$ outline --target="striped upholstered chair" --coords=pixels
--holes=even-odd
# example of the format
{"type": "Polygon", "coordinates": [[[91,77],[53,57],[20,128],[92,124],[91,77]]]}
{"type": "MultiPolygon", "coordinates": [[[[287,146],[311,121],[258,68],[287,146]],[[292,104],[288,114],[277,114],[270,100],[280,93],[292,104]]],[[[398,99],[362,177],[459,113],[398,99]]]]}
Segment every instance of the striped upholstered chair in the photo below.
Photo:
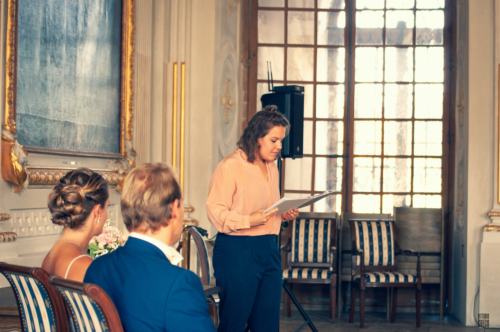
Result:
{"type": "Polygon", "coordinates": [[[352,248],[351,287],[351,295],[350,322],[352,323],[354,319],[355,299],[355,289],[359,287],[360,299],[360,326],[363,327],[364,323],[365,291],[366,287],[389,287],[393,289],[393,295],[391,315],[391,322],[395,322],[395,317],[397,302],[397,291],[399,287],[414,287],[416,291],[416,325],[420,328],[421,288],[420,265],[420,253],[406,250],[402,251],[398,248],[396,240],[396,227],[393,220],[354,220],[349,220],[351,231],[352,248]],[[397,272],[397,255],[406,255],[417,256],[417,262],[416,275],[401,273],[397,272]]]}
{"type": "MultiPolygon", "coordinates": [[[[292,289],[293,284],[297,283],[308,284],[326,284],[330,285],[330,314],[333,323],[335,318],[336,288],[337,283],[336,258],[336,242],[339,226],[336,213],[300,213],[297,219],[292,221],[291,226],[288,232],[288,243],[283,249],[287,254],[287,262],[288,268],[283,271],[283,280],[292,289]]],[[[286,312],[288,317],[290,317],[290,299],[287,295],[286,306],[286,312]]]]}
{"type": "Polygon", "coordinates": [[[68,315],[74,326],[75,332],[123,332],[121,321],[113,303],[107,294],[98,286],[94,284],[77,282],[61,278],[53,275],[49,280],[51,285],[61,294],[67,308],[68,315]]]}
{"type": "Polygon", "coordinates": [[[202,237],[201,231],[207,233],[204,229],[194,226],[188,226],[184,228],[192,238],[196,244],[201,272],[201,280],[206,300],[209,306],[209,314],[213,321],[215,326],[218,327],[219,323],[219,298],[218,294],[223,291],[220,287],[211,285],[212,278],[211,277],[210,261],[208,256],[208,252],[206,244],[202,237]]]}
{"type": "Polygon", "coordinates": [[[65,332],[69,330],[63,301],[58,293],[50,286],[48,273],[39,268],[33,268],[8,264],[0,261],[0,273],[6,277],[14,291],[21,319],[21,325],[22,331],[43,331],[50,332],[61,331],[65,332]]]}

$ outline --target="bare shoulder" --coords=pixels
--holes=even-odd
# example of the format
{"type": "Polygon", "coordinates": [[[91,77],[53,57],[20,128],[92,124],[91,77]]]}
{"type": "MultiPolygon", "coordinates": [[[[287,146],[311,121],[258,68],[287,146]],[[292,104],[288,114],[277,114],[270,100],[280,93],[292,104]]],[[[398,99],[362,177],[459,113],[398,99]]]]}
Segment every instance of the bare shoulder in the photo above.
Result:
{"type": "Polygon", "coordinates": [[[68,279],[78,281],[83,281],[83,276],[78,280],[80,278],[71,278],[73,271],[84,270],[83,275],[92,261],[92,259],[80,250],[77,246],[69,244],[63,243],[54,246],[46,257],[42,266],[50,274],[59,276],[64,278],[68,271],[68,279]]]}

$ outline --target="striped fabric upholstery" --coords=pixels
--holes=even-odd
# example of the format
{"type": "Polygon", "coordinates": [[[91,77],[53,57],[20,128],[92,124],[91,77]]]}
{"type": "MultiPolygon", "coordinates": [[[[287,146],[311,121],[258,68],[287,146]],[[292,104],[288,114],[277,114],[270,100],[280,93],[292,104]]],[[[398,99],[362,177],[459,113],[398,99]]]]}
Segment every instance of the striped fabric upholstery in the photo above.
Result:
{"type": "Polygon", "coordinates": [[[110,330],[104,315],[99,305],[92,299],[81,292],[70,289],[66,289],[57,285],[57,289],[70,309],[72,318],[76,332],[102,332],[110,330]]]}
{"type": "MultiPolygon", "coordinates": [[[[380,220],[378,221],[354,221],[355,238],[357,247],[364,252],[364,266],[394,266],[395,262],[393,227],[392,222],[380,220]]],[[[361,256],[357,256],[357,264],[360,265],[361,256]]]]}
{"type": "Polygon", "coordinates": [[[332,277],[332,272],[328,269],[314,268],[295,268],[287,270],[289,269],[283,271],[283,279],[319,279],[330,280],[332,277]]]}
{"type": "Polygon", "coordinates": [[[29,275],[15,273],[6,271],[2,271],[2,273],[8,280],[15,292],[18,300],[24,327],[24,331],[49,332],[55,332],[56,328],[54,310],[51,305],[46,289],[37,279],[29,275]]]}
{"type": "MultiPolygon", "coordinates": [[[[367,283],[408,283],[417,282],[417,278],[414,276],[409,274],[405,274],[394,272],[372,272],[370,273],[365,273],[364,277],[367,283]]],[[[355,275],[352,280],[357,281],[362,277],[359,275],[355,275]]]]}
{"type": "Polygon", "coordinates": [[[331,228],[333,224],[332,219],[298,219],[293,223],[291,250],[291,263],[330,263],[330,256],[329,254],[331,245],[330,240],[331,228]]]}

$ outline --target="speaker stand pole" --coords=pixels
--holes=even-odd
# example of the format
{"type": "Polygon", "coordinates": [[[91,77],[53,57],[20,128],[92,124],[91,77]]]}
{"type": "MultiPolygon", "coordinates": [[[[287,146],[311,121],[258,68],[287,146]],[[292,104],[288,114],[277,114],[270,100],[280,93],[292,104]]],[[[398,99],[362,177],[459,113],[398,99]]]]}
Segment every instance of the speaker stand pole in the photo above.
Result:
{"type": "MultiPolygon", "coordinates": [[[[296,298],[289,288],[285,279],[282,279],[282,287],[290,298],[297,309],[302,316],[305,322],[296,330],[296,332],[300,331],[305,325],[309,325],[309,326],[313,332],[318,332],[313,323],[296,298]]],[[[282,183],[282,160],[279,156],[277,160],[277,165],[279,173],[279,187],[281,193],[282,183]]],[[[281,253],[281,226],[279,234],[278,232],[277,241],[278,249],[281,253]]]]}

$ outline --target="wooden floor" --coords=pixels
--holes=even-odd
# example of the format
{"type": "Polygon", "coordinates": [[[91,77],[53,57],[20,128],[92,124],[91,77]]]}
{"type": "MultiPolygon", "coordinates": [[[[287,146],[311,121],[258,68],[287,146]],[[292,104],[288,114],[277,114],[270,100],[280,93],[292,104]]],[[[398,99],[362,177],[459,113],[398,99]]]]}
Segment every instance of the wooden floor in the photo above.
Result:
{"type": "MultiPolygon", "coordinates": [[[[340,320],[337,317],[335,325],[331,323],[328,311],[309,311],[308,314],[318,332],[331,332],[336,331],[341,332],[362,332],[366,331],[385,332],[456,332],[463,332],[484,331],[484,329],[476,327],[465,327],[455,319],[451,317],[447,317],[440,323],[438,315],[422,315],[421,328],[415,328],[415,314],[397,314],[395,323],[390,323],[386,318],[386,313],[365,313],[365,328],[359,329],[359,316],[357,313],[353,324],[348,323],[348,317],[347,312],[343,314],[340,320]]],[[[289,319],[282,314],[280,321],[280,332],[291,332],[296,331],[303,325],[304,321],[298,311],[292,309],[292,315],[289,319]]],[[[1,315],[0,309],[0,332],[20,331],[20,323],[18,317],[1,315]]],[[[0,307],[16,307],[16,303],[13,292],[10,288],[0,288],[0,307]]],[[[301,331],[303,332],[312,331],[306,324],[301,331]]]]}
{"type": "MultiPolygon", "coordinates": [[[[346,313],[340,321],[337,320],[335,324],[331,324],[327,311],[312,311],[308,313],[318,332],[331,332],[335,331],[340,332],[368,332],[368,331],[381,332],[463,332],[484,331],[484,329],[476,327],[464,327],[453,318],[447,317],[441,323],[438,316],[423,315],[421,327],[416,329],[414,315],[404,314],[397,315],[396,322],[392,324],[386,320],[385,314],[379,314],[367,313],[365,319],[365,327],[360,329],[359,324],[356,320],[353,324],[348,323],[348,317],[346,313]]],[[[292,332],[297,330],[304,322],[298,312],[292,312],[292,318],[281,317],[280,328],[280,332],[292,332]]],[[[0,316],[0,332],[20,331],[19,317],[0,316]]],[[[308,326],[303,326],[302,332],[312,331],[308,326]]]]}
{"type": "MultiPolygon", "coordinates": [[[[439,320],[439,315],[422,315],[421,324],[421,328],[416,328],[415,314],[397,314],[395,323],[390,323],[386,318],[386,313],[365,313],[365,326],[361,329],[359,326],[359,313],[356,314],[354,323],[350,324],[348,321],[348,313],[343,314],[341,319],[336,318],[335,324],[331,324],[328,311],[310,311],[308,314],[318,332],[366,332],[370,331],[381,332],[465,332],[485,331],[483,328],[473,327],[466,327],[451,317],[445,317],[441,323],[439,320]]],[[[289,318],[282,316],[280,322],[280,332],[292,332],[297,330],[304,322],[301,315],[296,311],[292,311],[292,316],[289,318]]],[[[312,331],[308,326],[304,326],[301,331],[307,332],[312,331]]]]}

